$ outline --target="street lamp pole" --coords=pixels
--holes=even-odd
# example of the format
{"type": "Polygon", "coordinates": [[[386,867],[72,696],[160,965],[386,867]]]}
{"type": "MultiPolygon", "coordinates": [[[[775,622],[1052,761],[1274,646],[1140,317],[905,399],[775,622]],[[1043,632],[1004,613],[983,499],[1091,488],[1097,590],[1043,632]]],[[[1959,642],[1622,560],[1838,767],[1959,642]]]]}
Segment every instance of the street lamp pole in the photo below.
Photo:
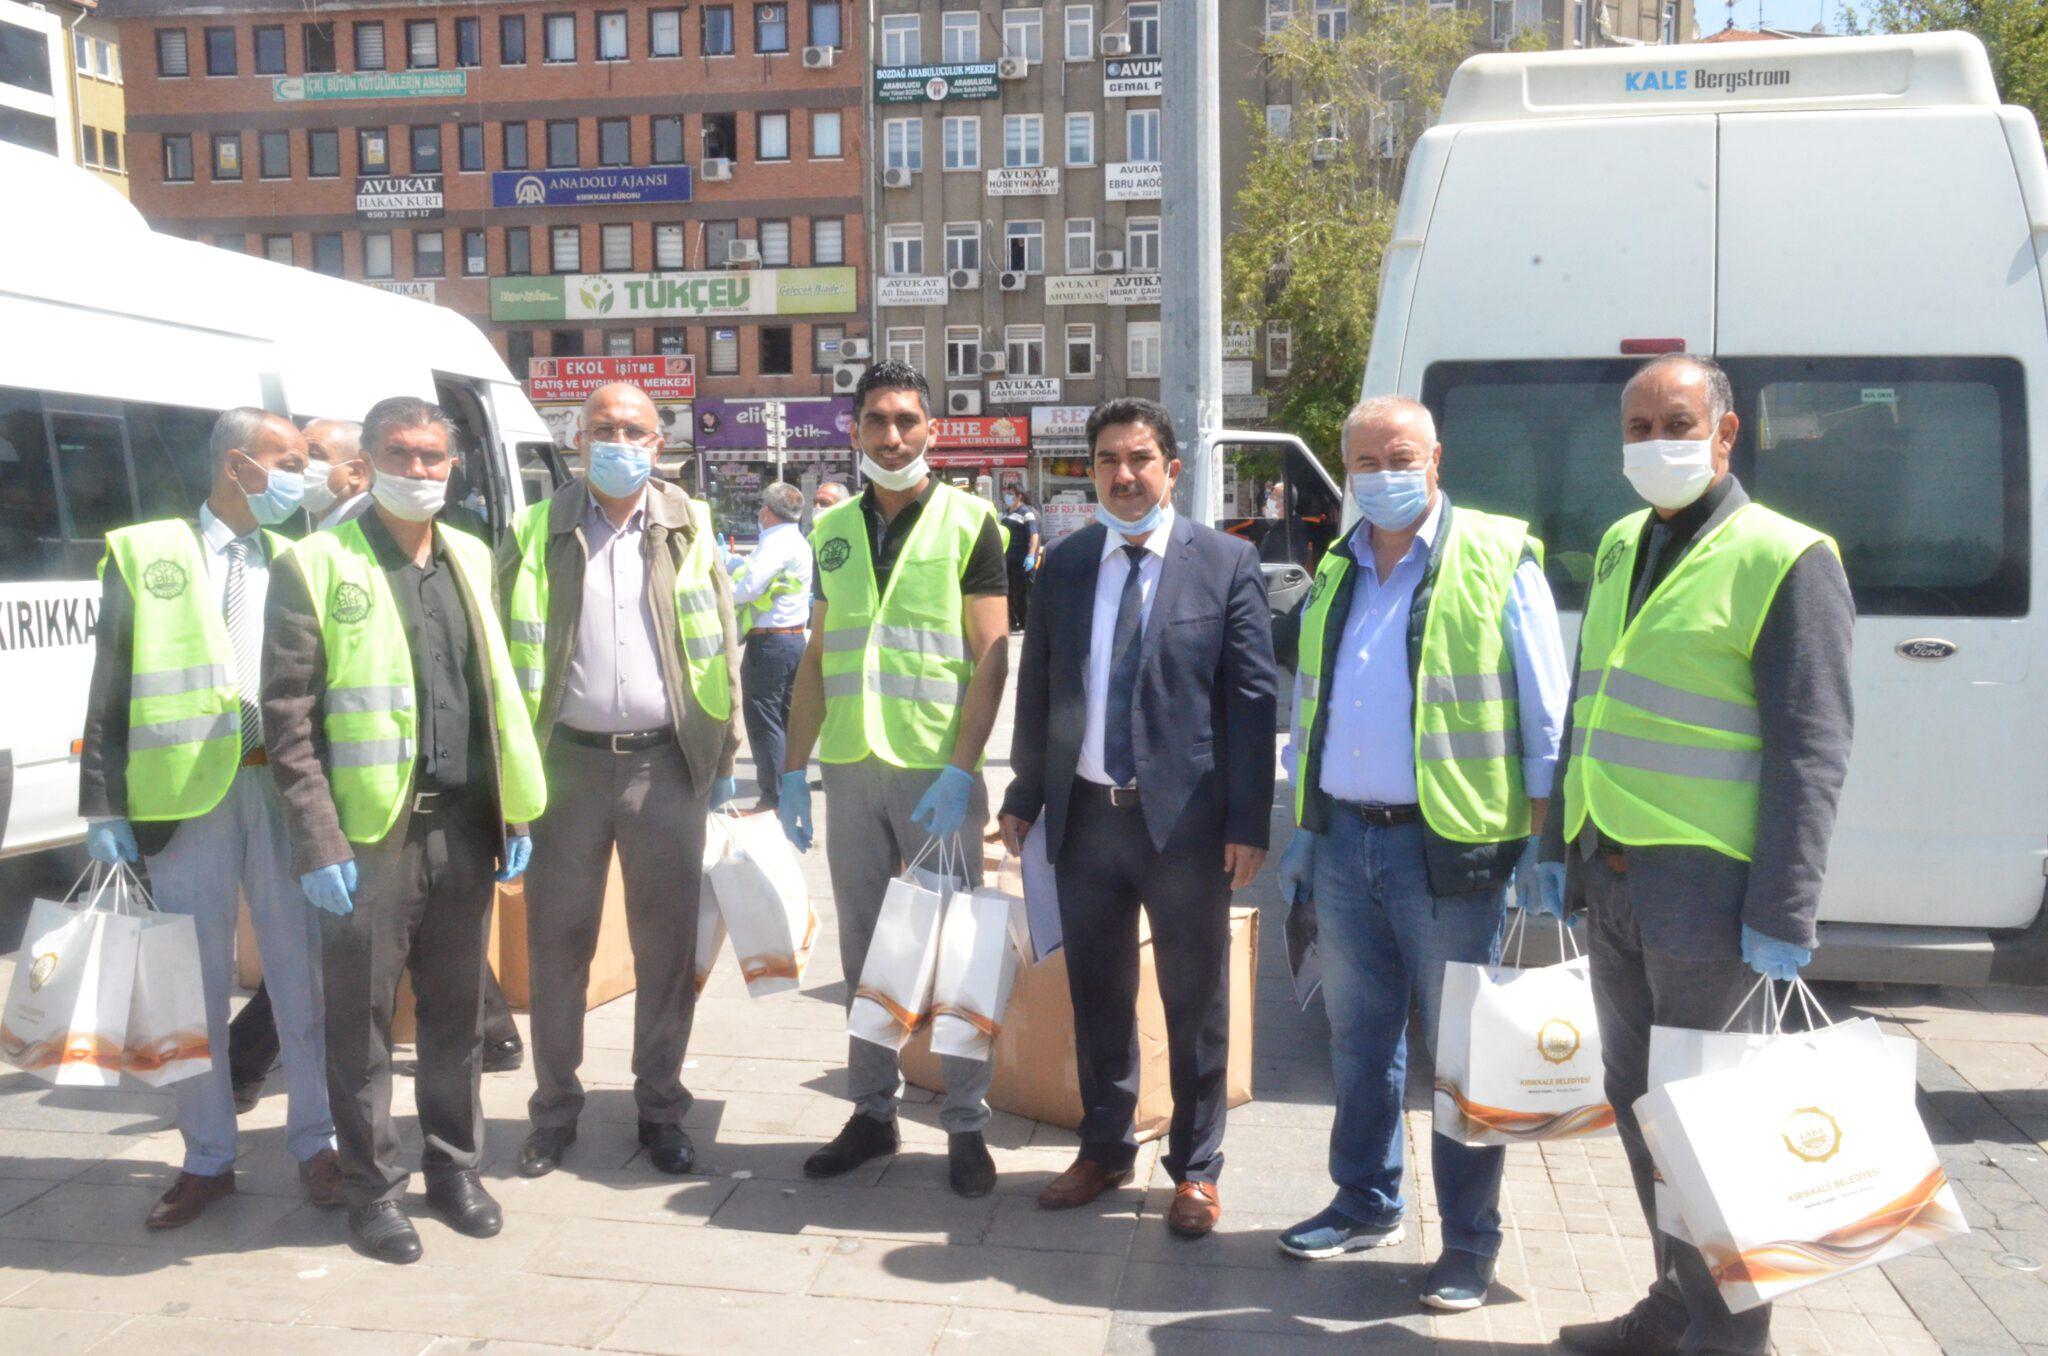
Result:
{"type": "Polygon", "coordinates": [[[1181,443],[1184,466],[1176,506],[1201,521],[1215,516],[1220,471],[1210,464],[1203,436],[1221,429],[1222,262],[1218,85],[1218,6],[1208,0],[1174,0],[1161,6],[1163,217],[1161,393],[1181,443]]]}

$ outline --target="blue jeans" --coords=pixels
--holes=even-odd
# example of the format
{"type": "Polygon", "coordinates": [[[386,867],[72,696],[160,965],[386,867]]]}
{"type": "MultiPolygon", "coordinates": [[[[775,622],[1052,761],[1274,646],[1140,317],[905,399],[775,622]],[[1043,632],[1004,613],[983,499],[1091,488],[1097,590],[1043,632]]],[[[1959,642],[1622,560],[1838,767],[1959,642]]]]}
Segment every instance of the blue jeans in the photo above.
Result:
{"type": "Polygon", "coordinates": [[[760,802],[769,806],[779,802],[779,784],[786,747],[786,730],[795,674],[805,649],[805,636],[798,634],[753,634],[746,636],[740,670],[744,722],[755,767],[760,802]]]}
{"type": "MultiPolygon", "coordinates": [[[[1497,962],[1506,911],[1506,889],[1438,898],[1429,892],[1421,826],[1371,827],[1341,806],[1333,805],[1329,830],[1318,842],[1313,867],[1313,889],[1324,973],[1323,994],[1330,1025],[1336,1108],[1329,1159],[1339,1211],[1370,1224],[1387,1227],[1403,1218],[1403,1110],[1406,1076],[1406,1033],[1411,997],[1419,1006],[1429,1042],[1434,1043],[1446,961],[1497,962]]],[[[1446,1246],[1492,1257],[1502,1243],[1498,1203],[1505,1149],[1471,1148],[1434,1133],[1432,1163],[1446,1246]]]]}

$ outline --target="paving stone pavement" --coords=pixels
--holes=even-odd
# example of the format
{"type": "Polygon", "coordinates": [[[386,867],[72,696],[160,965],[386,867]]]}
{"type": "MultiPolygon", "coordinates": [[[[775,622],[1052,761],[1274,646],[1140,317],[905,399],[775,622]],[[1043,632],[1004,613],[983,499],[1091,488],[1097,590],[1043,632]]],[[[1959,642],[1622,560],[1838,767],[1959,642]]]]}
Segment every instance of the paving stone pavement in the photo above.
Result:
{"type": "MultiPolygon", "coordinates": [[[[1545,1351],[1559,1324],[1622,1312],[1648,1283],[1649,1244],[1615,1141],[1511,1149],[1504,1198],[1508,1235],[1492,1304],[1455,1318],[1425,1314],[1412,1292],[1440,1237],[1426,1175],[1405,1245],[1309,1265],[1279,1255],[1273,1233],[1327,1203],[1326,1138],[1331,1118],[1326,1023],[1287,996],[1276,893],[1264,876],[1250,894],[1267,912],[1256,994],[1255,1101],[1231,1114],[1220,1232],[1199,1244],[1175,1240],[1162,1225],[1169,1185],[1150,1147],[1137,1184],[1071,1215],[1038,1212],[1031,1197],[1072,1158],[1072,1135],[998,1112],[989,1135],[1002,1178],[994,1197],[962,1202],[945,1188],[944,1139],[930,1094],[910,1090],[903,1153],[827,1185],[805,1181],[799,1163],[844,1120],[842,985],[822,849],[805,858],[825,926],[801,993],[750,1001],[727,955],[702,998],[687,1071],[700,1169],[682,1180],[654,1174],[634,1139],[630,996],[591,1012],[587,1025],[588,1111],[563,1171],[535,1181],[514,1174],[530,1072],[486,1076],[487,1180],[507,1211],[504,1234],[483,1243],[459,1236],[419,1209],[426,1258],[410,1269],[371,1264],[345,1246],[339,1217],[305,1205],[284,1145],[281,1078],[245,1118],[238,1192],[182,1232],[150,1235],[142,1216],[174,1175],[180,1152],[168,1094],[139,1090],[54,1090],[19,1073],[0,1077],[0,1352],[541,1356],[584,1351],[1005,1356],[1249,1353],[1545,1351]]],[[[1831,989],[1830,1006],[1868,1012],[1921,1041],[1921,1102],[1976,1233],[1948,1247],[1811,1289],[1777,1308],[1777,1350],[1786,1353],[2048,1352],[2048,1285],[2027,1259],[2048,1260],[2048,993],[1831,989]]],[[[1408,1123],[1411,1162],[1428,1157],[1427,1069],[1414,1069],[1408,1123]]],[[[1007,780],[1007,721],[989,760],[992,790],[1007,780]]],[[[393,1106],[411,1107],[401,1078],[393,1106]]]]}

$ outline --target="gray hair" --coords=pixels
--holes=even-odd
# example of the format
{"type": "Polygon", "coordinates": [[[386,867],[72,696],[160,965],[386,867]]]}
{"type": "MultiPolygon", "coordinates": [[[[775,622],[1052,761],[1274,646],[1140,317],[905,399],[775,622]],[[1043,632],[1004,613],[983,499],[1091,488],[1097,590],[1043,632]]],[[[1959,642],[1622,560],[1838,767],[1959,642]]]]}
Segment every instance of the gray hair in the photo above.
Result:
{"type": "Polygon", "coordinates": [[[1671,353],[1652,359],[1637,370],[1624,386],[1622,398],[1625,405],[1629,393],[1637,383],[1658,373],[1681,367],[1699,372],[1706,386],[1709,421],[1716,424],[1735,407],[1732,384],[1725,370],[1713,359],[1705,356],[1683,353],[1671,353]]]}
{"type": "Polygon", "coordinates": [[[763,505],[778,518],[785,522],[796,522],[801,520],[805,500],[798,486],[785,482],[777,482],[766,487],[761,494],[763,505]]]}
{"type": "Polygon", "coordinates": [[[311,420],[306,426],[304,432],[310,436],[314,430],[323,428],[333,431],[336,444],[353,444],[355,455],[361,455],[363,425],[357,421],[329,418],[311,420]]]}
{"type": "Polygon", "coordinates": [[[816,489],[821,493],[828,493],[832,503],[842,502],[851,497],[851,491],[843,481],[836,479],[828,479],[821,482],[816,489]]]}
{"type": "Polygon", "coordinates": [[[209,436],[208,450],[211,464],[218,466],[232,450],[246,450],[257,434],[269,421],[280,417],[259,408],[245,406],[227,409],[217,419],[209,436]]]}
{"type": "Polygon", "coordinates": [[[1434,445],[1438,440],[1434,417],[1428,407],[1413,398],[1397,395],[1379,395],[1362,399],[1346,417],[1340,437],[1340,444],[1349,437],[1353,429],[1405,419],[1419,420],[1429,442],[1434,445]]]}
{"type": "Polygon", "coordinates": [[[456,452],[454,428],[441,408],[432,402],[413,396],[397,396],[378,401],[363,419],[361,438],[361,452],[374,458],[393,432],[412,427],[439,426],[449,441],[451,453],[456,452]]]}

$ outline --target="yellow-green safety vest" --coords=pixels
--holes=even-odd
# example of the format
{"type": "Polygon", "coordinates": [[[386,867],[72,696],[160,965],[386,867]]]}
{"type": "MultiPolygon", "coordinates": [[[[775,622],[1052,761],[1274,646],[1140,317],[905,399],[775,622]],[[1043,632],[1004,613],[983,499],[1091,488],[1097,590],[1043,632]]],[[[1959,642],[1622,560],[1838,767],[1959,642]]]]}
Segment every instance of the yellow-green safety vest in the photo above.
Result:
{"type": "Polygon", "coordinates": [[[897,767],[934,770],[951,761],[964,699],[973,671],[962,613],[961,575],[992,510],[984,500],[940,482],[921,510],[879,595],[862,501],[851,498],[817,515],[810,540],[817,554],[819,582],[827,607],[821,643],[826,710],[818,756],[823,763],[851,763],[872,756],[897,767]]]}
{"type": "MultiPolygon", "coordinates": [[[[674,594],[678,636],[684,651],[690,690],[699,707],[714,719],[723,722],[732,714],[732,676],[725,649],[725,634],[712,573],[717,549],[707,506],[693,498],[688,502],[695,534],[677,569],[674,594]]],[[[514,529],[522,560],[508,603],[507,636],[512,663],[530,719],[537,718],[543,695],[550,588],[546,565],[550,502],[544,500],[522,510],[514,529]]]]}
{"type": "MultiPolygon", "coordinates": [[[[232,784],[241,762],[240,702],[227,627],[214,595],[202,542],[190,524],[171,518],[119,529],[107,534],[100,575],[112,561],[133,598],[133,629],[126,773],[128,818],[137,821],[174,821],[198,817],[218,804],[232,784]]],[[[285,538],[265,531],[266,548],[273,560],[291,545],[285,538]]]]}
{"type": "MultiPolygon", "coordinates": [[[[1514,575],[1525,553],[1542,560],[1542,544],[1521,520],[1459,507],[1450,514],[1434,580],[1427,598],[1423,633],[1414,676],[1414,752],[1419,803],[1426,824],[1437,836],[1458,843],[1497,843],[1529,835],[1530,805],[1523,781],[1517,691],[1512,651],[1503,634],[1502,616],[1514,575]]],[[[1334,549],[1321,561],[1301,626],[1298,669],[1303,679],[1299,720],[1308,748],[1314,748],[1319,720],[1325,628],[1330,608],[1353,561],[1334,549]]],[[[1304,826],[1309,769],[1304,756],[1296,776],[1296,823],[1304,826]]]]}
{"type": "MultiPolygon", "coordinates": [[[[350,521],[331,531],[314,532],[291,547],[320,626],[326,658],[324,732],[329,749],[329,783],[344,835],[353,843],[379,842],[390,830],[411,787],[416,763],[415,677],[407,634],[388,582],[359,521],[350,521]]],[[[434,531],[445,546],[466,606],[486,644],[480,667],[489,678],[484,695],[497,737],[500,808],[506,822],[525,822],[538,818],[546,809],[546,786],[530,718],[521,718],[520,692],[505,640],[492,605],[492,562],[489,548],[465,532],[436,523],[434,531]]]]}
{"type": "Polygon", "coordinates": [[[1564,789],[1567,837],[1577,838],[1589,815],[1603,833],[1621,845],[1699,845],[1747,862],[1754,851],[1762,741],[1750,655],[1777,591],[1795,560],[1817,543],[1839,554],[1832,538],[1753,502],[1739,508],[1692,546],[1628,621],[1625,613],[1647,509],[1628,516],[1608,529],[1598,554],[1582,630],[1571,749],[1564,789]]]}
{"type": "MultiPolygon", "coordinates": [[[[806,583],[785,569],[780,571],[764,593],[745,605],[737,619],[738,629],[743,635],[771,611],[779,599],[805,591],[806,583]]],[[[740,572],[733,577],[736,586],[753,563],[751,558],[740,566],[740,572]]]]}

